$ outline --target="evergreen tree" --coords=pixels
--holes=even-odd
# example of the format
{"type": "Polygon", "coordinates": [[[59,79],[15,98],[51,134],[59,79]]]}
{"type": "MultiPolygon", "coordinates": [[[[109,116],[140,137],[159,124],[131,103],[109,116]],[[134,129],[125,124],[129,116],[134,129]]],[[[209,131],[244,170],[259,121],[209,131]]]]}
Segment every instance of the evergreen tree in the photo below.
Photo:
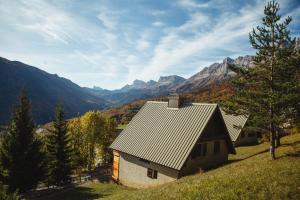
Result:
{"type": "Polygon", "coordinates": [[[3,183],[9,186],[9,189],[12,191],[18,190],[21,192],[31,189],[35,188],[40,180],[43,178],[44,171],[43,160],[44,155],[40,152],[41,143],[34,137],[34,124],[31,115],[31,106],[29,101],[24,90],[23,90],[19,98],[19,104],[15,107],[10,124],[5,132],[2,141],[1,139],[0,157],[1,169],[1,178],[3,183]]]}
{"type": "Polygon", "coordinates": [[[270,133],[270,155],[271,159],[275,159],[275,143],[276,137],[279,141],[278,133],[280,128],[295,109],[295,100],[296,96],[294,85],[291,80],[294,76],[293,72],[295,72],[296,68],[293,56],[297,54],[295,47],[295,39],[291,39],[289,35],[288,26],[293,18],[288,17],[281,22],[281,17],[278,13],[279,9],[279,4],[274,1],[270,1],[267,5],[264,10],[265,15],[262,20],[262,26],[258,26],[249,34],[251,46],[258,51],[254,57],[254,67],[246,69],[238,66],[231,66],[232,70],[237,73],[237,77],[233,82],[236,92],[227,105],[230,111],[239,114],[250,115],[248,122],[250,131],[259,131],[263,133],[270,133]]]}
{"type": "Polygon", "coordinates": [[[50,130],[51,134],[49,135],[47,148],[48,152],[49,159],[49,177],[50,183],[57,185],[62,185],[67,183],[70,181],[71,169],[71,160],[72,154],[69,138],[67,134],[67,126],[66,122],[64,118],[64,113],[62,105],[58,105],[55,112],[55,116],[53,124],[53,128],[50,130]]]}
{"type": "Polygon", "coordinates": [[[6,186],[4,186],[0,181],[0,200],[16,200],[20,199],[17,194],[16,192],[12,193],[9,192],[6,186]]]}

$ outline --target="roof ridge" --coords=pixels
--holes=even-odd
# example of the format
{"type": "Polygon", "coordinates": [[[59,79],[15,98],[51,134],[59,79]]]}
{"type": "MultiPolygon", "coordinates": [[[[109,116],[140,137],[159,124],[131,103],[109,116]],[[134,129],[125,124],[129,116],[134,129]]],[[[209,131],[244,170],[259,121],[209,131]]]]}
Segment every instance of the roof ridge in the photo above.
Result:
{"type": "Polygon", "coordinates": [[[192,103],[192,105],[212,105],[217,106],[219,104],[215,103],[192,103]]]}
{"type": "MultiPolygon", "coordinates": [[[[215,103],[188,103],[185,105],[212,105],[216,106],[219,104],[215,103]]],[[[148,103],[168,103],[168,101],[145,101],[148,103]]]]}
{"type": "Polygon", "coordinates": [[[148,103],[169,103],[166,101],[145,101],[148,103]]]}

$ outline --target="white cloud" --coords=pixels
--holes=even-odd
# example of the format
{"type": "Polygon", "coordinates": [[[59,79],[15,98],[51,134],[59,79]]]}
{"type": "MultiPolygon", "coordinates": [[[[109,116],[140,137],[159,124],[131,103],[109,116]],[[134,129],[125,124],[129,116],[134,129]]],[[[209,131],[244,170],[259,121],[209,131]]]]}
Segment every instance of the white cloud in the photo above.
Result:
{"type": "Polygon", "coordinates": [[[175,67],[175,66],[186,67],[187,60],[191,60],[195,57],[201,57],[205,59],[204,61],[199,60],[198,62],[192,63],[193,65],[207,63],[205,56],[209,56],[209,54],[223,48],[227,49],[236,42],[245,39],[247,42],[248,33],[260,19],[263,9],[263,4],[257,4],[256,6],[244,8],[240,13],[227,15],[226,13],[226,17],[221,16],[219,22],[210,29],[203,33],[195,35],[194,37],[186,37],[179,34],[182,32],[188,33],[201,27],[208,19],[207,17],[201,14],[197,13],[191,16],[190,20],[187,20],[185,24],[176,28],[169,32],[166,36],[161,38],[159,44],[155,47],[153,56],[150,61],[143,70],[139,73],[137,78],[145,80],[155,79],[165,71],[169,71],[175,67]]]}
{"type": "Polygon", "coordinates": [[[182,32],[188,31],[190,32],[198,30],[200,28],[207,27],[211,25],[211,19],[207,16],[202,13],[198,12],[194,13],[193,12],[190,16],[190,19],[185,23],[177,28],[177,31],[184,31],[182,32]]]}
{"type": "Polygon", "coordinates": [[[103,11],[104,12],[99,13],[97,17],[99,18],[97,19],[100,19],[105,27],[109,29],[114,29],[117,23],[116,22],[114,18],[113,20],[113,17],[109,15],[103,11]]]}
{"type": "Polygon", "coordinates": [[[161,16],[166,14],[166,11],[164,10],[153,10],[149,12],[151,15],[156,16],[156,17],[161,16]]]}
{"type": "MultiPolygon", "coordinates": [[[[72,13],[62,9],[54,4],[50,4],[49,1],[39,0],[40,1],[32,0],[27,0],[25,1],[20,0],[16,1],[7,1],[7,3],[1,5],[0,10],[0,24],[7,26],[18,32],[14,34],[19,34],[24,37],[27,34],[38,35],[42,37],[46,43],[61,43],[68,44],[78,42],[82,42],[85,36],[85,41],[90,41],[94,36],[94,35],[98,34],[98,30],[88,22],[83,20],[72,13]],[[15,13],[12,15],[11,13],[15,13]]],[[[38,38],[35,38],[34,42],[38,42],[38,38]]]]}
{"type": "Polygon", "coordinates": [[[178,3],[178,4],[184,8],[188,9],[192,9],[203,8],[209,7],[209,4],[207,3],[202,4],[198,3],[193,0],[179,0],[178,3]]]}
{"type": "Polygon", "coordinates": [[[145,50],[149,48],[150,46],[150,42],[147,41],[143,39],[141,40],[139,40],[137,44],[137,49],[140,50],[145,50]]]}
{"type": "Polygon", "coordinates": [[[163,22],[159,21],[156,21],[152,23],[152,26],[157,27],[161,27],[165,25],[163,22]]]}

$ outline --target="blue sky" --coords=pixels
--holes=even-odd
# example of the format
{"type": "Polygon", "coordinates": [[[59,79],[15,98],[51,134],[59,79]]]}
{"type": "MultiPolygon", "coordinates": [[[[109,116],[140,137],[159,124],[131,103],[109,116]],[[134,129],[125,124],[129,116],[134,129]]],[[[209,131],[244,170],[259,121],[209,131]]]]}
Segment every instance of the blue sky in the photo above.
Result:
{"type": "MultiPolygon", "coordinates": [[[[67,78],[80,85],[89,87],[96,86],[111,89],[119,88],[135,79],[148,80],[157,80],[159,76],[176,74],[187,78],[214,62],[220,62],[226,57],[234,57],[254,53],[248,41],[248,32],[260,23],[266,1],[260,0],[215,0],[207,1],[183,0],[84,0],[0,0],[0,56],[13,60],[17,60],[40,68],[50,73],[54,73],[67,78]]],[[[294,19],[290,28],[294,36],[300,36],[300,0],[280,0],[281,12],[283,16],[291,15],[294,19]]]]}

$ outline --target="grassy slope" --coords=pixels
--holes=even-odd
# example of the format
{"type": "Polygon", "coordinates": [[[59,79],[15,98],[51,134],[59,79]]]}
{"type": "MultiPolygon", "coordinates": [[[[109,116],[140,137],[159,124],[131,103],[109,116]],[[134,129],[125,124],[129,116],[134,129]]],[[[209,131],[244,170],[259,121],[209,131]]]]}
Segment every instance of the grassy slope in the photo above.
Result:
{"type": "Polygon", "coordinates": [[[95,199],[99,198],[116,199],[210,199],[300,199],[300,134],[289,136],[282,139],[283,144],[277,151],[278,160],[272,161],[269,160],[268,149],[268,144],[266,143],[255,146],[236,148],[237,155],[230,156],[230,164],[209,171],[205,173],[182,178],[177,181],[160,186],[147,189],[137,190],[127,188],[113,184],[91,183],[63,193],[50,199],[95,199]]]}

